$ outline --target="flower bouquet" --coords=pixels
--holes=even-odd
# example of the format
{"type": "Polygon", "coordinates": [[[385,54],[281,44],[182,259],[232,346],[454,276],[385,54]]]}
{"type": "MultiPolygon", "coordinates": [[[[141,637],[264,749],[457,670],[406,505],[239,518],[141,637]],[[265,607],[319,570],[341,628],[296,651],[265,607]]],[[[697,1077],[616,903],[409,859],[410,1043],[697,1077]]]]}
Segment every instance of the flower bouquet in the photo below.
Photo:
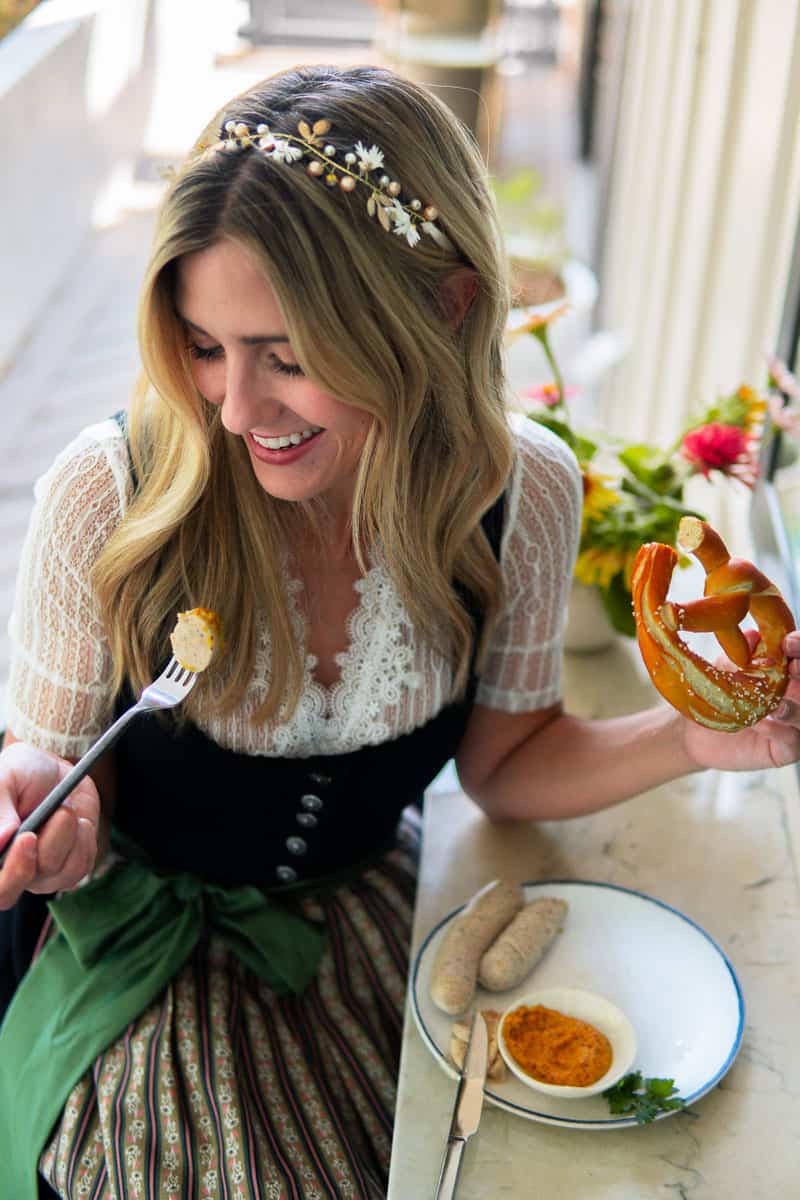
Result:
{"type": "Polygon", "coordinates": [[[683,495],[688,480],[699,474],[710,480],[722,477],[752,489],[758,475],[759,456],[768,410],[773,422],[791,434],[794,379],[778,360],[769,360],[765,395],[745,384],[716,400],[686,428],[674,444],[666,450],[646,443],[629,443],[607,437],[585,436],[574,429],[567,406],[571,390],[565,386],[549,340],[549,327],[569,306],[563,303],[545,314],[534,313],[508,333],[508,342],[526,334],[538,339],[552,372],[553,382],[529,390],[523,397],[533,402],[526,415],[551,429],[573,449],[582,471],[584,495],[580,545],[574,573],[579,582],[597,588],[612,628],[627,636],[635,636],[630,577],[640,545],[655,541],[675,546],[678,524],[684,515],[705,516],[686,506],[683,495]]]}

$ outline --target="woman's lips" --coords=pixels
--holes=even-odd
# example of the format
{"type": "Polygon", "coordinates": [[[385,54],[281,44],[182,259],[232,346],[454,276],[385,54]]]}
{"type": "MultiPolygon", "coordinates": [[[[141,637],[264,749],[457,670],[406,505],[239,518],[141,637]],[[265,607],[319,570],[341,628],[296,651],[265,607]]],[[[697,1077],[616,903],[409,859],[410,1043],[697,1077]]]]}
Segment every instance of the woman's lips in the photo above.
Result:
{"type": "Polygon", "coordinates": [[[308,450],[325,431],[321,430],[299,444],[275,450],[260,445],[249,432],[245,435],[248,447],[253,456],[259,460],[272,465],[288,465],[295,462],[304,455],[308,450]]]}

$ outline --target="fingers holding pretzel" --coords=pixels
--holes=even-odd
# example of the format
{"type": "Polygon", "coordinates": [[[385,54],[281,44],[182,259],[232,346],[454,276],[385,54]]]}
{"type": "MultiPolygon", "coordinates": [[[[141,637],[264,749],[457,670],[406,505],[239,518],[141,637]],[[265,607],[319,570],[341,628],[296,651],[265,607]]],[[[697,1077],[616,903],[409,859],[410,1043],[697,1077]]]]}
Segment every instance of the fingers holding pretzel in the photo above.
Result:
{"type": "Polygon", "coordinates": [[[710,525],[690,516],[680,520],[678,546],[697,557],[706,572],[704,597],[682,605],[666,599],[678,553],[671,547],[654,542],[641,547],[633,568],[632,593],[639,646],[652,681],[664,698],[683,714],[699,724],[718,731],[732,732],[757,723],[778,708],[789,681],[789,661],[783,649],[783,640],[795,627],[795,620],[776,586],[751,563],[741,558],[731,558],[721,537],[710,525]],[[713,632],[735,669],[727,671],[711,664],[690,649],[680,636],[682,632],[713,632]],[[750,613],[758,628],[758,639],[746,637],[739,624],[750,613]]]}

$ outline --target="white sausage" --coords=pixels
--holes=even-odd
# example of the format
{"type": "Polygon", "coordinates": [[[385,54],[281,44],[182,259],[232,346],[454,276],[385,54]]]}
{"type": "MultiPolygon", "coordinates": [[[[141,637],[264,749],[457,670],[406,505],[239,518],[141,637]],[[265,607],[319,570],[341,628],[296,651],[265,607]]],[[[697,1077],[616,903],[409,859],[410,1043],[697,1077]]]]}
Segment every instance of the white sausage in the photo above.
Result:
{"type": "Polygon", "coordinates": [[[503,991],[517,986],[531,971],[552,943],[564,920],[568,907],[565,901],[551,897],[542,897],[527,904],[515,917],[483,954],[480,962],[478,976],[481,985],[491,991],[503,991]]]}
{"type": "Polygon", "coordinates": [[[483,954],[523,905],[524,899],[520,886],[503,881],[493,881],[475,895],[460,915],[452,921],[438,949],[433,965],[431,985],[431,998],[440,1009],[450,1015],[459,1015],[471,1005],[475,989],[479,964],[483,954]]]}
{"type": "Polygon", "coordinates": [[[173,654],[183,668],[196,672],[201,672],[206,669],[220,647],[221,633],[219,618],[209,610],[195,609],[178,613],[177,623],[170,637],[173,654]]]}

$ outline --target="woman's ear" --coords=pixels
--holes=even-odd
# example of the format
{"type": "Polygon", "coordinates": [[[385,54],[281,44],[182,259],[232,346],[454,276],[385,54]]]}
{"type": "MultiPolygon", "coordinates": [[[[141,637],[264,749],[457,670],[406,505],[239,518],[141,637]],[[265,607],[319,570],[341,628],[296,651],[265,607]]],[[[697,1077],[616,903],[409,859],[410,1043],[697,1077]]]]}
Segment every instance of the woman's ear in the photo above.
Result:
{"type": "Polygon", "coordinates": [[[473,268],[464,266],[454,269],[440,283],[440,295],[445,318],[452,329],[459,329],[469,309],[477,291],[478,284],[477,275],[473,268]]]}

